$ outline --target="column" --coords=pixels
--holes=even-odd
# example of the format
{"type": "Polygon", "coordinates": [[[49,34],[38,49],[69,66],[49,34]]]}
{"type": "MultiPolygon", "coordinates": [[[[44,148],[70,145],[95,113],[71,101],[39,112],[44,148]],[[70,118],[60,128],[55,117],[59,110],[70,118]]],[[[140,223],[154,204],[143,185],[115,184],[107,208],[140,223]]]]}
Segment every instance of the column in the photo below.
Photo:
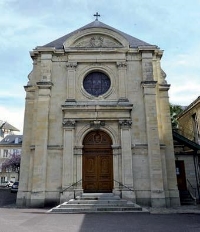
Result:
{"type": "Polygon", "coordinates": [[[67,97],[66,101],[75,101],[75,90],[76,92],[75,83],[75,76],[77,63],[75,62],[68,62],[67,65],[67,97]]]}
{"type": "Polygon", "coordinates": [[[158,129],[157,113],[156,100],[156,81],[146,81],[142,82],[142,84],[143,89],[144,93],[144,101],[146,117],[146,126],[147,134],[148,152],[149,163],[150,177],[151,199],[151,203],[153,207],[159,206],[160,207],[164,207],[165,205],[165,198],[163,182],[162,164],[160,148],[160,145],[158,129]]]}

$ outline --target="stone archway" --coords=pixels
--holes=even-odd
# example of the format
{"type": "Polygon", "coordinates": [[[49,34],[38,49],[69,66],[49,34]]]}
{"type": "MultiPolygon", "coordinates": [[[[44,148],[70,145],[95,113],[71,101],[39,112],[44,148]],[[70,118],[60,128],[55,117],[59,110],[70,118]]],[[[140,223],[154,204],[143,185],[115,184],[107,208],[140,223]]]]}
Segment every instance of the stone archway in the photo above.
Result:
{"type": "Polygon", "coordinates": [[[83,160],[82,164],[83,190],[85,192],[112,192],[113,188],[113,153],[111,145],[112,145],[112,141],[109,135],[103,131],[99,130],[95,130],[88,133],[85,137],[83,141],[83,160]]]}

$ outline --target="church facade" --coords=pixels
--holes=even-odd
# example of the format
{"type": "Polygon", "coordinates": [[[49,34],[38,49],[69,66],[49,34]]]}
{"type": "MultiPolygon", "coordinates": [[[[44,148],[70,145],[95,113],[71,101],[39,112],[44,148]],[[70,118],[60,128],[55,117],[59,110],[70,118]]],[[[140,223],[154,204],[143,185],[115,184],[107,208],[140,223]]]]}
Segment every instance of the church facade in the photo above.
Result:
{"type": "Polygon", "coordinates": [[[33,69],[28,77],[29,81],[25,87],[26,95],[25,115],[19,190],[17,196],[17,204],[35,207],[41,207],[51,204],[57,204],[84,193],[96,193],[111,192],[124,198],[129,199],[139,204],[163,207],[180,204],[175,169],[175,164],[169,106],[168,91],[170,86],[165,79],[166,75],[161,67],[161,59],[163,52],[159,47],[147,43],[109,26],[95,19],[95,21],[46,45],[37,47],[30,53],[33,61],[33,69]]]}

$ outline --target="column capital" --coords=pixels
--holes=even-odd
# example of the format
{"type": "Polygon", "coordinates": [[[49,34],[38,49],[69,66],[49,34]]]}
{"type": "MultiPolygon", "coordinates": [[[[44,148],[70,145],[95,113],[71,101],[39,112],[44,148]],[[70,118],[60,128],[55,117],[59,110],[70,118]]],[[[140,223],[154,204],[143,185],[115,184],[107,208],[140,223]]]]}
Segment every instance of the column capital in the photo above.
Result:
{"type": "Polygon", "coordinates": [[[82,152],[83,146],[75,146],[74,149],[74,155],[82,155],[82,152]]]}
{"type": "Polygon", "coordinates": [[[67,62],[66,67],[69,69],[75,69],[77,66],[77,62],[67,62]]]}
{"type": "Polygon", "coordinates": [[[127,62],[117,62],[116,64],[119,69],[122,68],[126,68],[127,66],[127,62]]]}
{"type": "Polygon", "coordinates": [[[66,128],[75,128],[76,124],[76,121],[72,119],[64,119],[62,125],[63,123],[63,127],[66,128]]]}
{"type": "Polygon", "coordinates": [[[131,120],[119,120],[119,124],[122,129],[129,128],[131,128],[132,122],[131,120]]]}

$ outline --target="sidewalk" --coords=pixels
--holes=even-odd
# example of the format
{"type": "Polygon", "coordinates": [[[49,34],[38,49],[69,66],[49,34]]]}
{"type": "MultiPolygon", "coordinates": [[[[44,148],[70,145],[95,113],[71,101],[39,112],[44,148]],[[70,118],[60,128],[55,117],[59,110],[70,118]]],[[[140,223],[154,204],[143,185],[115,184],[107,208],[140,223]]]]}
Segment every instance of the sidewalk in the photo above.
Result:
{"type": "Polygon", "coordinates": [[[148,209],[151,214],[200,214],[200,205],[186,205],[182,206],[169,208],[157,208],[147,207],[147,211],[148,209]]]}
{"type": "MultiPolygon", "coordinates": [[[[149,214],[200,214],[200,206],[199,204],[197,205],[188,205],[175,207],[169,208],[159,208],[147,207],[143,207],[146,209],[151,213],[149,214]]],[[[8,205],[5,205],[0,207],[1,208],[9,208],[18,209],[22,209],[21,207],[17,207],[16,204],[12,204],[8,205]]],[[[32,209],[33,211],[37,209],[33,208],[28,208],[24,207],[23,209],[27,209],[31,210],[32,209]]],[[[42,210],[47,212],[50,208],[43,208],[42,210]]]]}

